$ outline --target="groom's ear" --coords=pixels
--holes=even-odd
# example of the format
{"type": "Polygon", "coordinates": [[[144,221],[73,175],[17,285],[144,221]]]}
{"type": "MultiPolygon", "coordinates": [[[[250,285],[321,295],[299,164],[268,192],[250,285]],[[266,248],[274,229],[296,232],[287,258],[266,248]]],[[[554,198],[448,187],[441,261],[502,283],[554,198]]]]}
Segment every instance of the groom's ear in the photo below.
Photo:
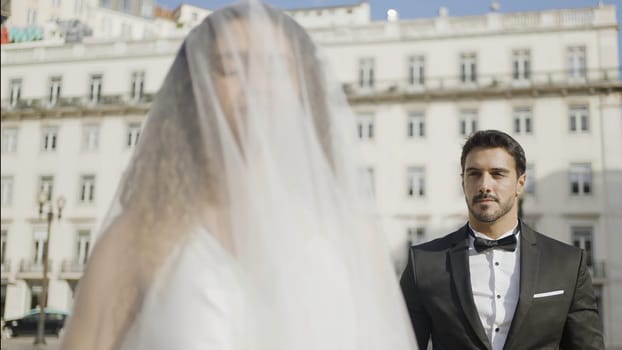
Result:
{"type": "Polygon", "coordinates": [[[523,191],[527,180],[526,175],[526,173],[524,173],[518,177],[516,191],[516,195],[519,196],[523,191]]]}

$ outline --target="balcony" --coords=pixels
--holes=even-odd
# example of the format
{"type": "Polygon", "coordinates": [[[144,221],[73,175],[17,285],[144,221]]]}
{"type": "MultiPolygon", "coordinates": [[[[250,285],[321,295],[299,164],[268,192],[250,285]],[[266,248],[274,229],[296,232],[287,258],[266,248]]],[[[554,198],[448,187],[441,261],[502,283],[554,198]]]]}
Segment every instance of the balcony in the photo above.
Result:
{"type": "MultiPolygon", "coordinates": [[[[43,262],[41,261],[35,261],[31,259],[23,259],[20,263],[20,267],[19,272],[23,272],[30,273],[30,272],[41,273],[43,272],[43,262]]],[[[47,266],[51,266],[51,261],[48,261],[49,265],[47,266]]]]}
{"type": "Polygon", "coordinates": [[[72,97],[62,97],[54,104],[51,105],[47,97],[43,98],[21,99],[12,105],[6,100],[2,100],[2,113],[3,121],[5,118],[20,117],[60,116],[79,116],[91,114],[99,115],[104,114],[110,114],[137,113],[146,114],[155,94],[145,94],[137,99],[133,99],[128,95],[117,94],[115,95],[103,95],[99,101],[95,102],[89,100],[86,96],[72,97]]]}
{"type": "MultiPolygon", "coordinates": [[[[407,100],[453,99],[494,98],[582,95],[588,94],[622,92],[622,70],[619,66],[614,68],[586,70],[572,76],[566,71],[531,72],[525,79],[517,79],[510,73],[503,73],[487,75],[478,75],[475,81],[464,82],[457,76],[435,77],[426,77],[422,84],[410,84],[407,79],[375,80],[372,86],[361,87],[357,83],[347,82],[343,84],[343,88],[350,102],[399,102],[407,100]]],[[[118,94],[114,95],[103,95],[97,103],[90,102],[85,96],[77,97],[63,97],[54,105],[50,105],[48,98],[23,99],[11,106],[8,100],[2,100],[2,119],[71,116],[137,113],[146,115],[154,98],[154,94],[145,94],[139,99],[131,99],[129,95],[118,94]]]]}
{"type": "Polygon", "coordinates": [[[620,78],[622,71],[620,67],[615,68],[588,70],[580,72],[573,77],[566,71],[532,72],[525,79],[516,79],[511,73],[487,75],[478,75],[476,81],[462,82],[459,76],[436,77],[426,77],[422,84],[410,84],[406,79],[386,80],[375,80],[373,86],[360,87],[357,83],[344,83],[343,87],[350,102],[397,101],[403,101],[407,99],[444,99],[496,97],[505,98],[515,96],[522,96],[531,97],[545,95],[559,95],[563,96],[577,94],[609,93],[622,91],[622,82],[620,78]]]}
{"type": "Polygon", "coordinates": [[[592,279],[595,284],[601,284],[605,281],[607,277],[606,270],[606,262],[604,261],[595,261],[597,262],[593,262],[592,266],[588,267],[590,271],[592,279]]]}
{"type": "Polygon", "coordinates": [[[11,269],[11,264],[10,260],[4,260],[0,265],[0,271],[2,274],[9,273],[10,273],[11,269]]]}
{"type": "MultiPolygon", "coordinates": [[[[22,259],[20,262],[19,269],[17,273],[17,279],[41,279],[43,275],[43,261],[36,261],[31,258],[27,259],[22,259]]],[[[48,260],[48,274],[52,273],[52,260],[48,260]]]]}
{"type": "Polygon", "coordinates": [[[65,260],[62,262],[60,278],[68,280],[78,280],[81,278],[84,271],[86,267],[86,263],[72,259],[70,260],[65,260]]]}

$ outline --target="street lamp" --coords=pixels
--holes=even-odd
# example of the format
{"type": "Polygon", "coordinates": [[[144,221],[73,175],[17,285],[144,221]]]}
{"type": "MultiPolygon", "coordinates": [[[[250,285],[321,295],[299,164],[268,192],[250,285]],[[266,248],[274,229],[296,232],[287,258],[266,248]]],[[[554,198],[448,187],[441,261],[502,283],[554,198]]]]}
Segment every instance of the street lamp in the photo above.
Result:
{"type": "MultiPolygon", "coordinates": [[[[38,197],[39,207],[39,212],[40,218],[44,213],[44,209],[48,211],[46,213],[47,221],[47,233],[46,240],[43,246],[43,272],[42,287],[39,305],[40,305],[40,311],[37,330],[37,334],[35,338],[34,344],[46,344],[44,335],[45,319],[45,309],[47,305],[48,283],[49,285],[48,274],[49,265],[48,258],[48,253],[51,231],[51,224],[54,217],[53,206],[49,198],[49,195],[47,191],[40,192],[38,197]]],[[[56,205],[57,209],[57,218],[60,219],[62,215],[62,211],[65,205],[65,198],[61,196],[58,197],[56,205]]]]}

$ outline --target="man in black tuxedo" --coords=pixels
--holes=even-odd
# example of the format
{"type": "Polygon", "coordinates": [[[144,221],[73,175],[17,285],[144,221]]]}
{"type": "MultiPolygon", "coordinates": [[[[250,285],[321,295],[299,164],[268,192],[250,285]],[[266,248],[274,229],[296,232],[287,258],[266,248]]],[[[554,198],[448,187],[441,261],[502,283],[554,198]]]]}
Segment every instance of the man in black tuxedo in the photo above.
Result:
{"type": "Polygon", "coordinates": [[[411,247],[409,261],[401,279],[401,285],[419,347],[425,350],[431,337],[434,349],[595,349],[604,349],[603,338],[590,276],[582,250],[562,243],[536,232],[519,220],[517,202],[526,182],[525,170],[526,162],[523,148],[511,137],[499,130],[478,131],[468,139],[462,150],[461,161],[463,190],[469,212],[469,222],[459,230],[439,239],[411,247]]]}

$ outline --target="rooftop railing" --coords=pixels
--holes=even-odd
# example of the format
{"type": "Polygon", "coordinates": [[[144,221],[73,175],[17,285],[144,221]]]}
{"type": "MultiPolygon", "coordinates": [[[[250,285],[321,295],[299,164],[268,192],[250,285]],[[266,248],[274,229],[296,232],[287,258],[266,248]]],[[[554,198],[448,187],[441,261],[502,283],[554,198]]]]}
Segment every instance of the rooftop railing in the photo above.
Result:
{"type": "Polygon", "coordinates": [[[366,42],[380,39],[407,40],[427,39],[439,37],[458,37],[468,35],[483,35],[500,33],[567,30],[571,28],[591,28],[607,26],[613,28],[617,26],[614,6],[603,6],[594,8],[570,9],[548,11],[513,13],[504,14],[498,13],[490,13],[485,15],[452,17],[440,17],[400,21],[396,23],[388,22],[373,22],[365,25],[334,28],[318,28],[309,31],[312,36],[319,44],[332,44],[348,42],[366,42]]]}
{"type": "MultiPolygon", "coordinates": [[[[320,46],[344,43],[360,43],[390,40],[413,40],[446,37],[458,37],[468,35],[485,35],[499,33],[570,30],[585,28],[617,28],[615,6],[606,5],[592,8],[572,9],[515,13],[491,13],[475,16],[442,16],[431,18],[408,20],[402,20],[398,22],[374,21],[363,24],[328,26],[317,28],[308,28],[311,35],[320,46]]],[[[73,61],[80,59],[100,59],[108,57],[138,57],[160,55],[174,55],[183,41],[179,36],[131,41],[121,41],[117,38],[111,39],[87,39],[81,44],[65,45],[61,42],[42,42],[38,44],[27,43],[2,45],[2,64],[25,64],[38,62],[73,61]]]]}

